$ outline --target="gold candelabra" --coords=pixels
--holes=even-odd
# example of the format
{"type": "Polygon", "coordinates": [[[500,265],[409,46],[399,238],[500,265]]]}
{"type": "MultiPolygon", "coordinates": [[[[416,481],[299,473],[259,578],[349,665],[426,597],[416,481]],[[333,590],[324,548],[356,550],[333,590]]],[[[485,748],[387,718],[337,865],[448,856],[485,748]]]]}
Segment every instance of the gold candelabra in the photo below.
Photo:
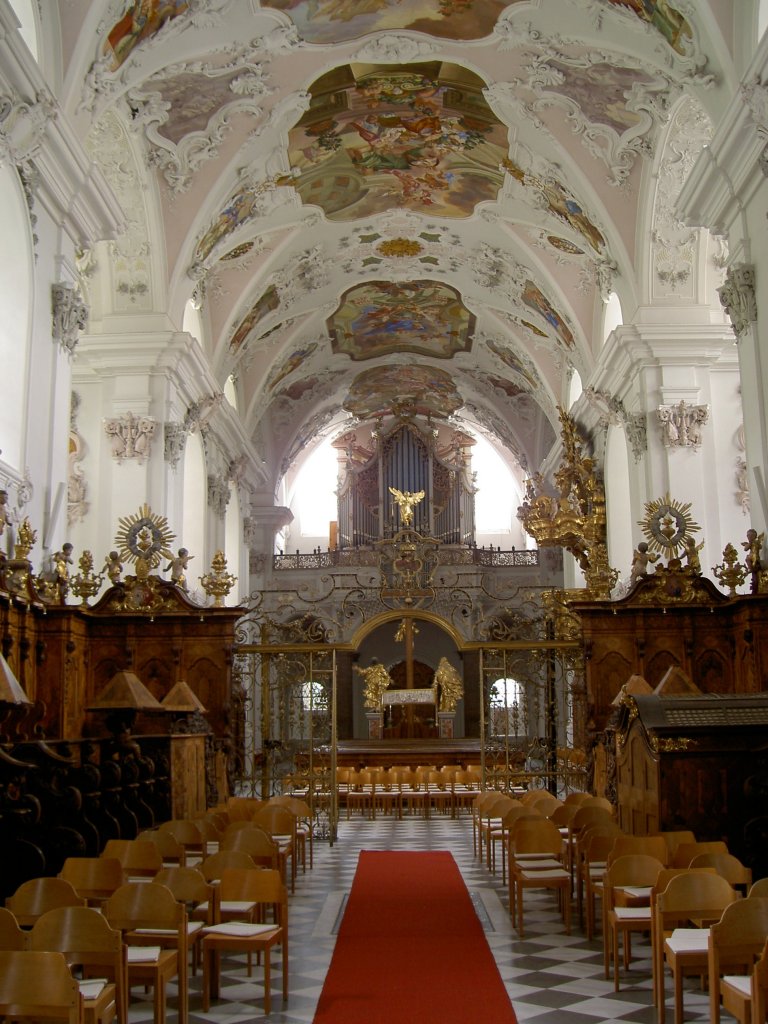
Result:
{"type": "Polygon", "coordinates": [[[237,581],[237,577],[227,572],[227,562],[223,551],[218,550],[213,557],[210,572],[198,578],[206,594],[214,599],[213,607],[223,607],[225,599],[237,581]]]}
{"type": "Polygon", "coordinates": [[[732,544],[728,543],[723,551],[723,562],[712,568],[713,575],[729,592],[728,597],[736,597],[736,588],[744,584],[747,574],[746,569],[739,560],[739,555],[732,544]]]}
{"type": "Polygon", "coordinates": [[[94,563],[92,553],[88,550],[84,550],[78,562],[80,572],[70,580],[69,587],[74,594],[81,599],[83,609],[88,607],[88,599],[94,596],[100,588],[104,579],[103,574],[93,572],[94,563]]]}

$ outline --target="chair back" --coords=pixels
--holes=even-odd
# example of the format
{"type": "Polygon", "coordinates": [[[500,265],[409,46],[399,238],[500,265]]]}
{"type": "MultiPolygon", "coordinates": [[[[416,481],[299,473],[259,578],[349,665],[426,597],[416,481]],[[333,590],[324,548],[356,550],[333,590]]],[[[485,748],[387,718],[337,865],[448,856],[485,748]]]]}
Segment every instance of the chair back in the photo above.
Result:
{"type": "Polygon", "coordinates": [[[756,1024],[764,1022],[768,1013],[768,940],[754,967],[752,978],[751,992],[752,1000],[752,1014],[751,1018],[756,1024]]]}
{"type": "Polygon", "coordinates": [[[638,886],[643,887],[655,885],[660,873],[664,868],[664,864],[658,859],[646,854],[628,854],[618,858],[607,868],[604,877],[604,887],[606,904],[612,908],[613,890],[627,886],[638,886]]]}
{"type": "Polygon", "coordinates": [[[240,830],[232,835],[222,846],[222,852],[233,850],[246,853],[256,866],[278,869],[279,865],[280,853],[278,845],[263,828],[254,825],[247,829],[240,830]]]}
{"type": "Polygon", "coordinates": [[[0,1016],[11,1020],[24,1019],[65,1019],[71,1024],[82,1024],[83,1016],[82,1001],[78,983],[72,974],[62,953],[51,951],[25,951],[0,951],[0,1016]]]}
{"type": "Polygon", "coordinates": [[[264,907],[275,907],[275,919],[287,932],[288,916],[288,899],[287,890],[278,871],[267,869],[243,869],[233,868],[223,870],[220,885],[220,897],[222,902],[237,901],[254,903],[264,907]]]}
{"type": "Polygon", "coordinates": [[[662,836],[667,844],[669,851],[668,863],[672,863],[678,847],[683,843],[695,843],[696,839],[695,834],[689,830],[674,830],[656,833],[662,836]]]}
{"type": "Polygon", "coordinates": [[[581,806],[586,801],[590,799],[591,794],[584,792],[578,792],[574,791],[566,795],[564,802],[567,805],[572,805],[581,806]]]}
{"type": "Polygon", "coordinates": [[[6,908],[12,912],[21,927],[31,927],[40,916],[49,910],[69,906],[86,906],[86,900],[78,894],[70,883],[64,879],[51,877],[42,877],[25,881],[5,902],[6,908]]]}
{"type": "Polygon", "coordinates": [[[157,829],[142,831],[136,839],[145,842],[152,842],[160,851],[162,862],[185,866],[186,862],[186,853],[185,849],[170,832],[163,832],[157,829]]]}
{"type": "Polygon", "coordinates": [[[688,867],[693,859],[698,856],[707,853],[728,853],[727,844],[723,841],[705,841],[703,842],[683,843],[679,844],[674,854],[671,866],[682,867],[688,867]]]}
{"type": "Polygon", "coordinates": [[[104,907],[104,916],[114,928],[124,931],[133,931],[138,929],[157,928],[180,929],[182,922],[186,925],[186,909],[178,902],[169,888],[154,881],[137,883],[128,883],[122,886],[109,898],[104,907]]]}
{"type": "Polygon", "coordinates": [[[582,804],[573,818],[569,826],[572,833],[576,834],[586,827],[596,824],[616,824],[615,820],[612,814],[603,807],[582,804]]]}
{"type": "Polygon", "coordinates": [[[663,866],[667,866],[669,853],[668,847],[662,836],[647,836],[619,835],[615,837],[614,844],[608,859],[608,867],[620,857],[633,854],[641,854],[653,857],[661,862],[663,866]]]}
{"type": "Polygon", "coordinates": [[[719,920],[725,908],[738,899],[738,895],[726,879],[714,873],[684,871],[669,880],[665,888],[656,896],[655,903],[660,927],[664,930],[677,926],[683,926],[692,918],[707,920],[719,920]]]}
{"type": "Polygon", "coordinates": [[[202,851],[203,837],[197,822],[190,819],[175,819],[162,823],[159,827],[160,832],[172,834],[179,843],[187,849],[202,851]]]}
{"type": "Polygon", "coordinates": [[[711,867],[733,886],[740,886],[746,890],[752,885],[752,871],[735,856],[727,853],[704,853],[693,858],[690,863],[690,868],[705,867],[711,867]]]}
{"type": "Polygon", "coordinates": [[[230,822],[237,820],[251,820],[255,812],[266,803],[264,800],[248,797],[229,797],[226,807],[230,822]]]}
{"type": "Polygon", "coordinates": [[[58,876],[69,882],[80,896],[88,901],[99,902],[104,900],[121,885],[126,881],[122,865],[118,858],[103,857],[71,857],[66,859],[58,876]]]}
{"type": "Polygon", "coordinates": [[[748,897],[768,897],[768,875],[766,877],[759,879],[752,884],[748,892],[748,897]]]}
{"type": "Polygon", "coordinates": [[[541,814],[547,816],[558,807],[562,806],[562,802],[558,800],[555,795],[546,790],[534,791],[534,795],[526,802],[527,806],[536,808],[541,814]]]}
{"type": "Polygon", "coordinates": [[[6,908],[0,906],[0,950],[21,950],[27,948],[28,933],[21,929],[13,913],[6,908]]]}
{"type": "Polygon", "coordinates": [[[578,809],[577,805],[564,803],[547,812],[547,817],[559,828],[566,829],[573,819],[578,809]]]}
{"type": "Polygon", "coordinates": [[[719,921],[709,929],[708,966],[710,997],[710,1024],[719,1024],[720,1014],[720,982],[722,974],[752,973],[754,964],[763,951],[768,933],[768,899],[761,897],[750,897],[736,901],[726,907],[719,921]]]}
{"type": "Polygon", "coordinates": [[[558,828],[547,818],[542,817],[538,819],[521,818],[512,828],[510,834],[510,849],[516,855],[533,853],[542,854],[549,854],[560,859],[562,854],[563,840],[558,828]]]}
{"type": "Polygon", "coordinates": [[[228,868],[255,868],[256,866],[252,858],[242,850],[223,850],[206,857],[197,867],[207,881],[211,882],[220,880],[224,870],[228,868]]]}
{"type": "MultiPolygon", "coordinates": [[[[288,808],[280,805],[267,804],[254,815],[253,823],[257,825],[271,836],[284,835],[295,838],[297,823],[295,814],[288,808]]],[[[361,775],[367,775],[372,778],[372,773],[361,773],[361,775]]]]}
{"type": "Polygon", "coordinates": [[[126,952],[121,932],[111,927],[104,915],[94,907],[64,907],[49,911],[36,921],[29,937],[29,948],[33,950],[58,952],[63,953],[69,965],[83,968],[86,975],[105,975],[114,983],[116,992],[116,1003],[121,1021],[125,1019],[123,1011],[127,1009],[127,992],[125,988],[126,952]]]}
{"type": "Polygon", "coordinates": [[[126,876],[143,877],[152,878],[163,866],[162,854],[159,848],[153,841],[137,839],[133,840],[111,839],[106,844],[102,856],[114,858],[120,861],[126,876]]]}
{"type": "Polygon", "coordinates": [[[212,918],[216,891],[214,886],[206,880],[201,871],[196,867],[178,867],[172,866],[163,868],[155,877],[153,881],[168,888],[178,902],[186,904],[188,908],[192,905],[207,902],[210,909],[212,918]]]}

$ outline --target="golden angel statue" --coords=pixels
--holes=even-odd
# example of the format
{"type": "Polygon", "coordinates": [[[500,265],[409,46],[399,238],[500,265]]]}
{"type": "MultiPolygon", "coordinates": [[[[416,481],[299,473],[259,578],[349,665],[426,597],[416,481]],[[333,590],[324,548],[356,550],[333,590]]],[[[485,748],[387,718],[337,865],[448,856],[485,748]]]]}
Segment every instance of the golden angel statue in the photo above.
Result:
{"type": "Polygon", "coordinates": [[[413,492],[403,492],[396,488],[390,486],[389,491],[393,496],[400,510],[401,521],[404,526],[408,526],[412,523],[415,506],[421,502],[425,496],[425,491],[413,492]]]}
{"type": "Polygon", "coordinates": [[[455,667],[450,663],[446,657],[442,657],[439,662],[434,677],[434,686],[439,689],[439,710],[445,712],[455,712],[457,703],[463,696],[463,686],[461,678],[455,667]]]}
{"type": "Polygon", "coordinates": [[[382,709],[382,696],[393,681],[382,663],[373,658],[370,666],[366,668],[361,668],[355,664],[355,670],[365,679],[364,707],[377,711],[382,709]]]}

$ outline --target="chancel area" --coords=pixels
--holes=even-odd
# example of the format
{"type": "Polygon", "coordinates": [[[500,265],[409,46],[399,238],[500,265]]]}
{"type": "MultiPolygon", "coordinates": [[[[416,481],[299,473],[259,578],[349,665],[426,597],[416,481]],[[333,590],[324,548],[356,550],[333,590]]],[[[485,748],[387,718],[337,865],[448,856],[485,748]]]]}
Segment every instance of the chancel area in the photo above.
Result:
{"type": "MultiPolygon", "coordinates": [[[[238,948],[226,921],[197,917],[210,932],[177,950],[178,976],[133,972],[173,994],[168,1013],[213,1020],[229,986],[256,985],[243,1004],[283,1024],[312,1019],[354,874],[343,852],[453,850],[519,1020],[664,1018],[663,976],[687,971],[655,917],[637,939],[569,822],[579,801],[596,800],[612,840],[679,836],[655,851],[672,871],[679,843],[716,844],[746,872],[728,883],[742,900],[767,873],[768,575],[766,242],[768,113],[768,5],[762,0],[439,0],[318,3],[300,0],[0,0],[0,800],[2,897],[128,846],[154,842],[179,869],[229,845],[226,829],[259,813],[271,846],[287,909],[308,924],[289,956],[281,919],[250,921],[238,948]],[[513,981],[545,937],[552,950],[577,949],[600,1004],[579,1009],[534,977],[513,981]],[[560,830],[551,887],[536,885],[512,834],[513,809],[538,810],[560,830]],[[291,1017],[290,977],[317,954],[322,962],[291,1017]],[[255,951],[271,957],[273,973],[240,974],[255,951]]],[[[735,995],[698,996],[685,989],[687,1020],[749,1019],[735,995]]],[[[164,1019],[160,996],[147,1003],[128,982],[113,1003],[121,1024],[164,1019]]],[[[110,898],[90,889],[89,907],[110,898]]]]}

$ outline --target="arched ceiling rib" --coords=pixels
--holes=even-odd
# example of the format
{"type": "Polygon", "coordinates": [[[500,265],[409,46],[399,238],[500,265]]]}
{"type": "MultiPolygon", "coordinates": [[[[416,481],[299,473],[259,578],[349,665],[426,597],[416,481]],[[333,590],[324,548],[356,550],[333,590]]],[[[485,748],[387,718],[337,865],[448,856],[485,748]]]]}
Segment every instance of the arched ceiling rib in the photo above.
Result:
{"type": "Polygon", "coordinates": [[[570,367],[588,382],[600,342],[602,301],[618,290],[626,315],[641,302],[637,269],[643,261],[636,233],[653,193],[648,168],[673,103],[686,92],[697,97],[697,109],[716,110],[723,37],[712,37],[720,4],[700,15],[688,0],[417,0],[405,4],[392,0],[69,0],[68,25],[82,15],[82,34],[65,33],[66,91],[75,123],[97,140],[104,119],[118,117],[140,142],[156,184],[170,291],[177,315],[192,293],[202,304],[210,335],[203,342],[220,380],[235,374],[248,430],[269,457],[283,466],[298,456],[318,429],[395,411],[470,420],[524,466],[538,466],[556,434],[556,412],[570,367]]]}

